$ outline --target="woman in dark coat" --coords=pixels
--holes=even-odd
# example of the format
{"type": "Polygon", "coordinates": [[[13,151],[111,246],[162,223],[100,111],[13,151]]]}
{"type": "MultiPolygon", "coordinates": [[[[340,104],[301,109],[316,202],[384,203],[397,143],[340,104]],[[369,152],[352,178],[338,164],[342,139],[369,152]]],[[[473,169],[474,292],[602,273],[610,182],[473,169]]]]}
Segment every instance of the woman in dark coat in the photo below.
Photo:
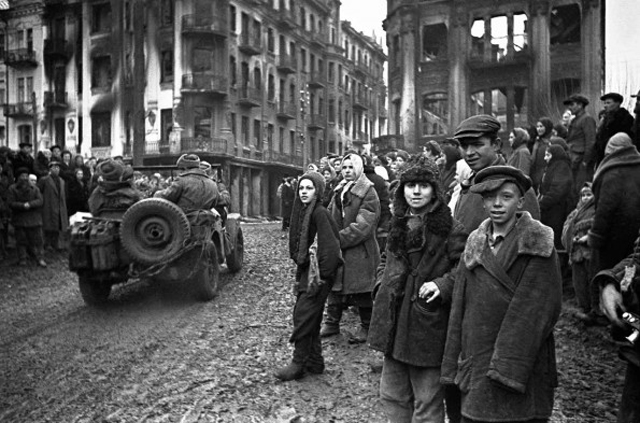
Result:
{"type": "Polygon", "coordinates": [[[541,117],[536,125],[536,131],[538,135],[533,145],[531,152],[531,167],[528,174],[532,180],[533,188],[538,192],[544,173],[546,164],[544,158],[545,153],[547,148],[550,144],[550,139],[552,135],[553,127],[553,123],[549,117],[541,117]]]}
{"type": "Polygon", "coordinates": [[[527,148],[527,144],[529,140],[529,134],[524,128],[515,128],[509,135],[509,141],[512,151],[508,159],[507,164],[523,171],[524,175],[529,175],[531,167],[531,154],[527,148]]]}
{"type": "Polygon", "coordinates": [[[72,166],[74,178],[75,180],[75,170],[80,168],[83,172],[83,178],[85,185],[89,186],[91,175],[91,171],[87,165],[85,165],[84,159],[82,155],[76,155],[73,160],[72,166]]]}
{"type": "Polygon", "coordinates": [[[77,212],[89,212],[88,202],[89,194],[88,186],[85,180],[83,170],[77,167],[74,171],[74,178],[67,185],[67,204],[68,216],[72,216],[77,212]]]}
{"type": "Polygon", "coordinates": [[[34,162],[34,171],[37,177],[39,178],[47,176],[49,173],[49,166],[48,168],[50,153],[48,150],[43,150],[38,152],[36,158],[34,162]]]}
{"type": "Polygon", "coordinates": [[[371,294],[375,280],[375,274],[381,257],[376,237],[377,229],[381,213],[380,201],[373,184],[365,175],[363,159],[358,155],[353,153],[345,156],[342,161],[341,168],[343,179],[336,188],[329,210],[340,231],[340,244],[344,259],[344,270],[341,277],[336,280],[333,290],[329,297],[325,325],[322,330],[322,336],[329,336],[338,333],[344,304],[347,299],[357,307],[360,318],[360,327],[357,332],[351,336],[349,341],[355,343],[366,342],[371,317],[372,305],[371,294]]]}
{"type": "Polygon", "coordinates": [[[562,231],[565,220],[568,214],[576,204],[573,200],[573,179],[569,157],[564,149],[558,145],[551,145],[547,150],[545,156],[545,160],[548,164],[540,187],[539,202],[541,213],[541,222],[546,225],[552,228],[554,232],[554,244],[557,249],[562,249],[562,231]]]}
{"type": "Polygon", "coordinates": [[[290,255],[296,265],[296,282],[293,289],[297,299],[293,314],[294,328],[290,340],[295,346],[292,363],[276,371],[275,376],[284,381],[302,378],[306,372],[318,374],[324,371],[324,363],[320,338],[320,328],[325,301],[332,287],[336,271],[341,263],[340,245],[338,227],[322,203],[325,186],[324,177],[319,172],[309,171],[301,177],[298,184],[298,192],[294,201],[289,238],[290,255]],[[316,252],[317,266],[318,278],[309,279],[312,249],[316,252]]]}
{"type": "MultiPolygon", "coordinates": [[[[451,299],[455,278],[453,271],[464,248],[467,235],[462,225],[453,219],[450,210],[446,205],[437,165],[425,157],[415,157],[405,165],[394,200],[394,209],[386,251],[377,270],[376,293],[368,341],[371,348],[383,352],[385,356],[380,387],[381,400],[385,411],[391,421],[417,421],[444,422],[444,404],[445,392],[439,381],[451,299]]],[[[448,402],[448,411],[457,408],[448,402]]]]}

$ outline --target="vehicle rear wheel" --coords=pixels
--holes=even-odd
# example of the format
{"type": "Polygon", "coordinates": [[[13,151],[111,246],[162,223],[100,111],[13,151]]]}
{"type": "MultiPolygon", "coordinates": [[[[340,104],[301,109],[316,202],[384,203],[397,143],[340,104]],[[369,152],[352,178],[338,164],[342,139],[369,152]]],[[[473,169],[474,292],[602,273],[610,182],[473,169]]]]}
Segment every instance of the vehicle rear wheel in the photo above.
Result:
{"type": "Polygon", "coordinates": [[[159,198],[147,198],[136,203],[128,209],[124,215],[120,229],[120,236],[123,247],[133,261],[146,265],[151,265],[166,261],[179,252],[184,246],[184,242],[192,235],[188,219],[180,207],[170,201],[159,198]]]}
{"type": "Polygon", "coordinates": [[[242,230],[238,221],[234,220],[229,222],[228,220],[226,230],[228,231],[231,242],[231,252],[226,257],[226,261],[229,271],[234,273],[239,271],[243,268],[244,254],[244,243],[242,230]]]}
{"type": "Polygon", "coordinates": [[[104,305],[107,301],[111,291],[111,283],[100,279],[90,277],[88,274],[82,273],[79,276],[79,286],[82,298],[87,305],[94,306],[104,305]]]}
{"type": "Polygon", "coordinates": [[[195,295],[199,301],[210,301],[216,296],[218,288],[219,278],[219,269],[217,259],[217,253],[215,244],[211,243],[205,247],[204,254],[199,264],[200,268],[196,273],[193,279],[195,295]]]}

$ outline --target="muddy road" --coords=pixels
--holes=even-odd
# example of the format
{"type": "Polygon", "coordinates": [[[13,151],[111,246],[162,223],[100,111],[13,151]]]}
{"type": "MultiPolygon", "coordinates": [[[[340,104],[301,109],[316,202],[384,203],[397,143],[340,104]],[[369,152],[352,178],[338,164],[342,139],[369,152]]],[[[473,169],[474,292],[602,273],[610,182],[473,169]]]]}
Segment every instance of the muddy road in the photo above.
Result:
{"type": "MultiPolygon", "coordinates": [[[[245,233],[245,268],[235,276],[223,270],[219,294],[211,303],[194,302],[189,290],[179,284],[157,287],[142,280],[115,288],[107,307],[89,308],[81,300],[75,275],[68,271],[65,255],[47,253],[48,268],[20,268],[7,261],[0,264],[0,422],[384,422],[377,398],[379,374],[370,369],[382,359],[363,345],[349,345],[346,333],[322,342],[328,370],[323,374],[288,383],[277,382],[271,371],[290,360],[291,311],[294,301],[291,291],[294,270],[277,224],[242,225],[245,233]]],[[[560,379],[553,422],[604,422],[613,420],[621,387],[623,363],[618,360],[604,328],[585,328],[572,317],[572,302],[568,300],[556,332],[560,379]]],[[[356,330],[358,320],[351,312],[345,315],[345,330],[356,330]]]]}

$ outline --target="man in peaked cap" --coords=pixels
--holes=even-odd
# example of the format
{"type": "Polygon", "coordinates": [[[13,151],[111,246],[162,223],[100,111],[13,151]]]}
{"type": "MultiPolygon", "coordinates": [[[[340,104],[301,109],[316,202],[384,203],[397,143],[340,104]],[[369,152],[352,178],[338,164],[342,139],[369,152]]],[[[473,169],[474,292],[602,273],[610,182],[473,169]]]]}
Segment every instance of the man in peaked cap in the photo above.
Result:
{"type": "Polygon", "coordinates": [[[634,122],[633,116],[624,108],[621,105],[624,99],[621,94],[611,92],[603,95],[600,99],[604,105],[604,109],[601,113],[601,118],[598,125],[596,133],[596,140],[594,148],[594,154],[597,165],[604,159],[606,145],[611,137],[619,132],[623,132],[631,136],[634,122]]]}
{"type": "Polygon", "coordinates": [[[183,171],[172,183],[169,187],[154,194],[155,198],[163,198],[173,202],[182,208],[185,213],[201,210],[211,210],[216,203],[219,195],[216,183],[209,178],[205,171],[200,168],[200,158],[194,154],[184,154],[176,161],[176,166],[183,171]]]}
{"type": "Polygon", "coordinates": [[[593,177],[593,171],[595,164],[594,148],[596,139],[596,123],[595,119],[586,113],[585,107],[589,104],[589,100],[581,95],[577,94],[569,97],[563,103],[570,110],[574,117],[569,125],[567,138],[566,141],[569,146],[571,164],[574,180],[575,187],[581,187],[593,177]]]}
{"type": "MultiPolygon", "coordinates": [[[[481,195],[468,189],[474,184],[474,177],[481,171],[491,166],[505,166],[505,160],[499,154],[501,141],[497,134],[502,125],[491,115],[477,115],[469,118],[460,123],[456,130],[454,138],[460,145],[465,160],[472,171],[468,180],[460,182],[460,194],[454,212],[454,218],[463,224],[466,230],[470,232],[476,229],[489,215],[484,209],[481,195]]],[[[523,209],[529,212],[535,220],[540,218],[540,211],[536,195],[533,189],[528,189],[524,195],[523,209]]]]}
{"type": "Polygon", "coordinates": [[[29,173],[34,173],[34,158],[32,154],[32,148],[33,146],[31,142],[26,141],[19,143],[19,150],[16,155],[12,158],[13,169],[25,168],[29,170],[29,173]]]}

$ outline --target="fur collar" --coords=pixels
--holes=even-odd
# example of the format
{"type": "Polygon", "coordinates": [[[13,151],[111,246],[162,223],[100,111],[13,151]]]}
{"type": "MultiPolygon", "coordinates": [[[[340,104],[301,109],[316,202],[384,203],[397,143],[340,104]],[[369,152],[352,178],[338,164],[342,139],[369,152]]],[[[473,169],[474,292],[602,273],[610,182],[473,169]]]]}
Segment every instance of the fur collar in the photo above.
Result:
{"type": "MultiPolygon", "coordinates": [[[[552,229],[532,218],[529,212],[523,211],[520,215],[516,228],[518,240],[518,255],[527,255],[543,257],[547,258],[551,256],[554,246],[554,234],[552,229]]],[[[486,239],[490,228],[490,219],[488,218],[469,236],[464,253],[464,261],[467,268],[472,269],[476,266],[482,264],[482,255],[487,245],[486,239]]]]}
{"type": "MultiPolygon", "coordinates": [[[[365,198],[367,192],[374,184],[368,179],[363,172],[355,181],[350,191],[350,193],[360,198],[365,198]]],[[[341,191],[346,184],[346,180],[342,180],[335,189],[336,192],[341,191]]]]}
{"type": "Polygon", "coordinates": [[[422,231],[409,231],[408,224],[409,217],[408,213],[401,215],[395,214],[391,219],[387,245],[390,252],[397,256],[406,256],[408,250],[413,246],[420,245],[422,246],[430,234],[446,238],[450,232],[453,226],[453,220],[450,209],[442,202],[438,201],[426,212],[424,218],[425,223],[422,231]]]}

